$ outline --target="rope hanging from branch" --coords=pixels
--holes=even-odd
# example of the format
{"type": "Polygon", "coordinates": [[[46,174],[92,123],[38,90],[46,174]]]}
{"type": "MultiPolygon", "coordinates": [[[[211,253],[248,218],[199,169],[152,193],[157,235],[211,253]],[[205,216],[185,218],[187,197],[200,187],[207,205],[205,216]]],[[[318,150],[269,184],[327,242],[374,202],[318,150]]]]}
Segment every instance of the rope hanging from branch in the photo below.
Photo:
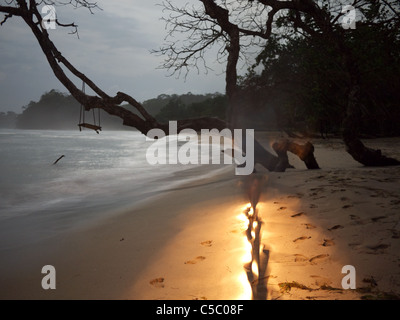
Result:
{"type": "MultiPolygon", "coordinates": [[[[81,103],[80,109],[79,122],[78,127],[79,125],[79,130],[82,131],[82,128],[86,128],[94,130],[98,135],[100,130],[102,130],[101,126],[100,117],[100,108],[96,108],[98,109],[98,124],[96,124],[96,119],[94,107],[92,110],[93,114],[93,124],[92,124],[85,122],[85,115],[86,111],[84,106],[81,103]]],[[[85,82],[82,82],[82,92],[85,93],[85,82]]]]}

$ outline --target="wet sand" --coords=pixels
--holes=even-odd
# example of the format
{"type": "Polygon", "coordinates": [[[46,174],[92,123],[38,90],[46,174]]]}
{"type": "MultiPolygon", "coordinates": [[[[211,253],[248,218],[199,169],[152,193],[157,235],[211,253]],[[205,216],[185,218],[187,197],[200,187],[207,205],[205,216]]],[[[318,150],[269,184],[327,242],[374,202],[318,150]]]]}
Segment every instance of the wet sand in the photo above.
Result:
{"type": "MultiPolygon", "coordinates": [[[[244,177],[234,176],[234,167],[228,166],[217,175],[200,179],[165,193],[140,206],[117,213],[110,218],[43,243],[16,249],[9,256],[8,267],[1,270],[1,287],[0,298],[6,299],[251,299],[251,288],[244,268],[249,250],[245,235],[246,223],[243,219],[243,210],[249,199],[243,189],[244,177]],[[56,290],[41,289],[41,267],[48,264],[56,268],[56,290]]],[[[270,173],[257,166],[258,175],[266,180],[257,209],[262,222],[261,239],[262,254],[267,256],[266,273],[252,285],[259,287],[267,299],[365,299],[394,298],[400,296],[400,167],[363,168],[347,154],[339,140],[313,141],[316,149],[315,154],[321,170],[307,171],[302,163],[290,155],[290,161],[296,168],[283,173],[270,173]],[[356,289],[342,289],[342,267],[346,265],[353,265],[356,271],[356,289]]],[[[399,157],[398,151],[399,139],[370,140],[389,155],[399,157]]],[[[202,176],[207,168],[200,167],[185,174],[202,176]]],[[[265,136],[264,143],[269,143],[265,136]]]]}

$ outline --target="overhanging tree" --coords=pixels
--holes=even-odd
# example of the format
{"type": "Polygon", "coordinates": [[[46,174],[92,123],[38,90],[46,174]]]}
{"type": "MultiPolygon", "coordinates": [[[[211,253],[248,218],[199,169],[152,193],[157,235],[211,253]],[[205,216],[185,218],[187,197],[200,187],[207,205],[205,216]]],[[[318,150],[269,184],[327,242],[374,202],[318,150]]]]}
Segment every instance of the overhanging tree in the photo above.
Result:
{"type": "MultiPolygon", "coordinates": [[[[115,96],[110,96],[98,87],[91,79],[74,67],[72,63],[60,52],[51,40],[47,30],[42,23],[43,19],[39,11],[39,5],[68,5],[85,8],[92,12],[98,5],[94,2],[81,0],[57,1],[14,0],[6,1],[6,5],[0,5],[0,12],[5,13],[4,18],[1,22],[1,26],[9,19],[13,17],[20,17],[30,29],[38,42],[54,74],[57,78],[78,102],[82,104],[86,110],[90,110],[94,108],[100,108],[110,114],[121,118],[124,125],[135,127],[144,134],[147,134],[150,129],[158,128],[167,132],[168,124],[159,122],[145,110],[143,106],[131,96],[123,92],[117,92],[115,96]],[[67,70],[75,77],[80,80],[92,89],[96,95],[89,95],[75,85],[70,76],[64,71],[67,70]],[[121,106],[122,103],[127,103],[137,109],[140,116],[132,112],[121,106]]],[[[221,130],[231,126],[225,122],[219,119],[210,117],[203,117],[194,119],[185,119],[177,121],[178,131],[189,128],[199,131],[202,129],[210,129],[215,128],[221,130]]],[[[263,165],[269,170],[277,170],[282,171],[286,169],[286,159],[282,159],[266,151],[256,140],[255,145],[255,162],[263,165]]],[[[60,27],[71,27],[77,30],[77,26],[73,23],[64,23],[56,19],[55,23],[60,27]]],[[[232,81],[228,81],[227,84],[228,91],[231,92],[230,85],[232,81]]],[[[232,77],[231,72],[227,76],[232,77]]],[[[225,14],[224,18],[226,21],[227,17],[225,14]]],[[[227,62],[229,64],[236,63],[232,62],[227,62]]],[[[231,52],[236,52],[236,48],[231,52]]],[[[299,149],[299,152],[305,152],[299,149]]]]}
{"type": "MultiPolygon", "coordinates": [[[[156,128],[167,130],[168,126],[167,124],[158,123],[155,118],[150,115],[140,103],[131,96],[123,92],[119,92],[114,96],[110,96],[102,90],[88,77],[77,69],[64,57],[51,40],[47,29],[42,26],[42,17],[38,9],[41,4],[50,4],[52,5],[63,4],[62,2],[46,1],[37,2],[32,0],[28,1],[19,0],[9,1],[9,6],[0,6],[0,11],[6,14],[1,24],[3,24],[9,19],[14,16],[21,17],[30,29],[38,42],[53,72],[57,78],[78,102],[82,104],[88,110],[95,108],[100,108],[112,115],[118,116],[122,119],[124,125],[135,127],[141,132],[145,134],[151,129],[156,128]],[[89,95],[85,93],[75,85],[71,78],[66,74],[65,69],[72,73],[75,77],[79,79],[87,85],[94,91],[96,95],[89,95]],[[128,103],[139,111],[139,116],[120,106],[123,103],[128,103]]],[[[188,119],[179,121],[178,125],[179,129],[190,128],[197,130],[203,128],[216,128],[221,129],[225,127],[223,122],[215,118],[201,118],[199,119],[188,119]]],[[[89,1],[72,0],[67,3],[76,7],[82,7],[92,10],[97,8],[97,4],[89,1]]],[[[62,23],[56,19],[56,24],[61,27],[69,27],[78,28],[74,23],[62,23]]]]}
{"type": "MultiPolygon", "coordinates": [[[[211,0],[200,0],[202,7],[191,11],[193,21],[201,21],[196,30],[206,35],[201,37],[198,42],[193,42],[191,48],[178,52],[173,44],[162,53],[166,54],[173,52],[169,55],[171,66],[179,70],[188,67],[188,61],[202,59],[201,53],[210,45],[218,40],[225,44],[220,53],[227,53],[226,82],[226,91],[229,101],[228,123],[215,118],[205,117],[194,119],[178,120],[178,131],[189,127],[195,130],[216,128],[220,130],[227,127],[232,128],[239,128],[237,112],[243,108],[237,84],[237,66],[240,55],[240,50],[246,47],[241,41],[242,36],[267,39],[272,31],[275,17],[278,12],[289,9],[298,12],[311,15],[316,21],[326,23],[324,14],[312,0],[275,1],[223,1],[219,4],[211,0]],[[232,17],[236,17],[240,23],[231,22],[232,17]],[[257,18],[267,16],[266,23],[257,18]],[[242,9],[245,9],[252,14],[242,14],[242,9]]],[[[90,79],[78,70],[64,57],[51,40],[47,31],[42,24],[42,17],[39,12],[38,7],[43,4],[67,4],[77,7],[82,7],[92,10],[97,7],[97,3],[80,0],[71,0],[67,2],[23,0],[9,0],[6,5],[0,5],[0,12],[6,13],[1,25],[14,16],[21,17],[33,33],[57,79],[64,85],[74,98],[88,110],[95,108],[100,108],[112,115],[120,117],[125,125],[134,127],[144,134],[155,127],[167,131],[168,124],[159,122],[147,112],[143,106],[127,93],[119,92],[114,96],[110,96],[102,90],[90,79]],[[97,95],[88,95],[78,88],[66,73],[65,69],[90,87],[97,95]],[[121,103],[128,103],[138,110],[139,116],[122,107],[121,103]]],[[[269,170],[284,171],[288,165],[286,157],[276,157],[263,148],[259,143],[255,141],[255,162],[263,165],[269,170]]],[[[308,168],[318,168],[313,153],[313,145],[307,144],[303,146],[279,149],[278,155],[282,155],[289,149],[305,161],[308,168]]],[[[61,27],[78,27],[73,23],[62,23],[56,19],[56,24],[61,27]]],[[[174,26],[190,30],[191,24],[179,23],[174,26]]],[[[189,13],[185,9],[179,16],[184,17],[189,13]]],[[[173,7],[170,1],[166,1],[167,5],[173,7]]],[[[251,46],[255,43],[250,41],[247,46],[251,46]]],[[[349,97],[355,96],[353,92],[349,97]]]]}
{"type": "MultiPolygon", "coordinates": [[[[204,7],[186,6],[182,8],[173,5],[173,0],[166,0],[164,4],[165,9],[172,12],[166,20],[171,27],[170,32],[188,32],[188,40],[182,45],[173,42],[166,45],[159,52],[168,55],[165,67],[177,72],[197,65],[199,60],[204,61],[204,50],[214,44],[223,43],[219,50],[219,55],[226,55],[226,91],[230,104],[229,112],[227,117],[233,125],[240,126],[240,111],[247,107],[241,100],[242,96],[237,81],[237,66],[241,52],[243,55],[248,48],[257,45],[259,39],[268,41],[272,33],[282,33],[290,36],[299,32],[318,39],[332,47],[341,59],[341,67],[345,74],[343,82],[347,97],[345,106],[346,114],[343,125],[343,137],[347,150],[355,160],[367,166],[396,165],[400,164],[397,160],[383,156],[379,150],[373,150],[365,146],[358,137],[359,129],[359,116],[361,108],[360,89],[360,72],[358,64],[346,40],[345,34],[352,30],[345,30],[338,22],[347,12],[343,10],[343,2],[336,1],[293,0],[289,1],[269,0],[248,1],[220,0],[199,0],[204,7]]],[[[370,19],[367,23],[376,24],[395,24],[399,27],[399,2],[394,0],[354,0],[348,3],[365,15],[369,12],[378,11],[377,19],[370,19]]],[[[362,18],[358,23],[364,23],[362,18]]]]}
{"type": "MultiPolygon", "coordinates": [[[[329,130],[339,133],[343,119],[346,115],[347,71],[343,68],[342,55],[322,35],[314,36],[300,30],[289,33],[274,33],[256,59],[256,63],[251,67],[241,83],[245,93],[252,97],[257,97],[254,102],[274,109],[282,131],[295,130],[307,136],[311,133],[309,129],[320,130],[321,135],[329,130]]],[[[361,133],[372,135],[391,135],[399,133],[397,125],[400,119],[398,104],[400,97],[399,66],[400,52],[400,29],[394,24],[376,24],[383,20],[382,13],[372,8],[363,11],[364,20],[357,23],[356,29],[344,31],[344,42],[349,46],[360,71],[361,109],[361,133]]],[[[292,25],[291,21],[281,21],[286,25],[292,25]]]]}
{"type": "MultiPolygon", "coordinates": [[[[297,10],[287,16],[287,21],[292,23],[292,27],[295,29],[299,28],[311,36],[326,41],[326,45],[331,45],[342,60],[342,67],[346,74],[343,85],[347,91],[346,113],[343,123],[343,140],[346,146],[347,152],[357,161],[366,166],[377,166],[400,165],[398,160],[384,156],[380,150],[374,150],[365,146],[358,137],[359,136],[362,105],[360,86],[361,82],[361,71],[358,62],[353,53],[351,48],[346,40],[346,32],[350,31],[343,28],[336,23],[343,14],[341,3],[336,1],[326,3],[319,8],[317,2],[309,0],[304,0],[299,2],[307,3],[309,10],[297,10]]],[[[400,9],[400,3],[396,1],[384,0],[380,1],[372,0],[355,0],[351,3],[354,8],[358,9],[361,14],[359,24],[379,25],[394,24],[398,28],[400,25],[399,13],[400,9]],[[376,18],[365,21],[368,14],[375,13],[376,18]]]]}

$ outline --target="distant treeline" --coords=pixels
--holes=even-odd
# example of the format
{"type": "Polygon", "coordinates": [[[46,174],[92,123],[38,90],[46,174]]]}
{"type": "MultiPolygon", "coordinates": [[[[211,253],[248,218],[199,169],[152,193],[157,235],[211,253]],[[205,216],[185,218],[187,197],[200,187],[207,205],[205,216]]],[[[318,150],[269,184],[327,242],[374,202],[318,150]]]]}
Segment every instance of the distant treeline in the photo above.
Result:
{"type": "MultiPolygon", "coordinates": [[[[0,113],[0,127],[4,128],[65,130],[76,129],[79,121],[80,113],[80,105],[72,96],[53,89],[43,94],[38,102],[32,101],[24,107],[22,114],[17,114],[13,112],[0,113]]],[[[169,120],[177,120],[187,118],[206,116],[218,117],[224,120],[226,109],[226,100],[225,96],[219,93],[207,94],[194,94],[190,93],[181,95],[173,94],[172,95],[162,94],[155,98],[144,101],[143,104],[147,111],[156,118],[159,122],[166,122],[169,120]]],[[[127,127],[122,125],[122,119],[108,114],[101,110],[100,114],[101,124],[104,130],[134,130],[134,128],[127,127]]],[[[98,113],[96,110],[93,118],[93,111],[85,112],[85,121],[91,123],[98,122],[98,113]]],[[[131,105],[123,105],[123,107],[128,109],[137,114],[139,113],[131,105]]]]}
{"type": "Polygon", "coordinates": [[[18,115],[14,112],[8,111],[7,113],[3,112],[0,112],[0,128],[15,128],[18,115]]]}
{"type": "Polygon", "coordinates": [[[167,102],[155,116],[158,121],[162,122],[166,122],[170,120],[176,120],[201,117],[206,116],[216,117],[224,120],[226,112],[227,104],[226,96],[218,93],[203,95],[194,95],[189,93],[189,94],[179,96],[177,95],[168,96],[164,95],[159,96],[155,101],[151,100],[145,102],[144,105],[149,110],[153,109],[160,97],[162,97],[163,101],[167,102]]]}
{"type": "MultiPolygon", "coordinates": [[[[21,129],[40,129],[65,130],[78,129],[77,125],[79,121],[80,109],[80,105],[72,96],[53,89],[50,91],[43,94],[38,102],[32,101],[26,106],[22,107],[23,112],[17,116],[16,123],[16,128],[21,129]]],[[[122,120],[116,117],[113,117],[101,112],[101,123],[104,128],[117,129],[122,127],[122,120]]],[[[93,122],[92,111],[85,113],[86,122],[93,122]]],[[[95,114],[97,118],[98,116],[97,110],[95,114]]]]}

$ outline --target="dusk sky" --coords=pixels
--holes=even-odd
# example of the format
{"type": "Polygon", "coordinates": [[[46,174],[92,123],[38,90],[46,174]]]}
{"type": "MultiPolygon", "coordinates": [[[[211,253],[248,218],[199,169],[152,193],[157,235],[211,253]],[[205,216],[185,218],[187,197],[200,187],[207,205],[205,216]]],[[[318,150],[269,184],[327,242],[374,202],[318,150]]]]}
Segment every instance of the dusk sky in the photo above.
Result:
{"type": "MultiPolygon", "coordinates": [[[[83,8],[77,10],[66,7],[56,7],[58,19],[64,23],[75,22],[79,27],[79,37],[68,34],[72,29],[58,27],[56,30],[49,30],[51,38],[62,53],[76,68],[85,74],[110,95],[114,95],[118,91],[126,92],[140,101],[156,97],[160,94],[204,93],[224,92],[224,66],[215,62],[215,57],[210,53],[210,64],[214,71],[206,73],[201,69],[199,75],[195,69],[185,78],[168,77],[168,71],[157,68],[162,64],[163,58],[149,52],[153,49],[158,49],[163,43],[166,35],[165,24],[160,18],[167,13],[162,13],[161,0],[122,0],[114,1],[98,0],[98,4],[103,10],[96,10],[93,15],[83,8]]],[[[43,93],[55,89],[67,92],[53,74],[38,44],[27,25],[18,17],[11,17],[0,29],[0,112],[10,111],[21,112],[21,107],[27,105],[31,100],[38,101],[43,93]]],[[[198,1],[174,0],[175,4],[191,2],[197,5],[198,1]]],[[[77,87],[81,87],[81,82],[76,80],[77,87]]],[[[1,0],[0,5],[6,5],[5,1],[1,0]]]]}

